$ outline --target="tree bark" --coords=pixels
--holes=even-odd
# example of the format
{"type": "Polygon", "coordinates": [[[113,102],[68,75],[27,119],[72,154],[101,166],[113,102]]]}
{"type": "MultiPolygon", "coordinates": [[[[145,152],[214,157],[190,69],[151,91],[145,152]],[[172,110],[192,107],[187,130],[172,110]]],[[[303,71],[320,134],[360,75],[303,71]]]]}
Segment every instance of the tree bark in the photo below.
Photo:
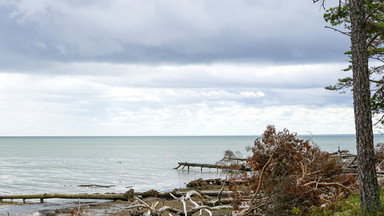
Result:
{"type": "Polygon", "coordinates": [[[357,149],[358,167],[358,177],[361,207],[362,213],[373,213],[378,211],[380,207],[380,198],[375,165],[374,150],[371,112],[370,105],[370,89],[368,65],[368,55],[366,42],[367,40],[367,34],[365,28],[365,10],[366,6],[364,0],[350,0],[351,37],[352,51],[353,88],[354,110],[356,137],[357,141],[356,145],[357,149]]]}

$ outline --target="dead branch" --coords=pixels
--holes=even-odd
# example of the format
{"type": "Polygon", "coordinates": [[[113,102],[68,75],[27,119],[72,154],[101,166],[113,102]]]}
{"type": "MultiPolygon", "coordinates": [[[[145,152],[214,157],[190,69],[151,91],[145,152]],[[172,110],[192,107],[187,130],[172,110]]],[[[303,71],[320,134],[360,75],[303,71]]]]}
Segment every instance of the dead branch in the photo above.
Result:
{"type": "Polygon", "coordinates": [[[252,210],[253,203],[260,190],[262,183],[263,177],[265,170],[267,167],[271,162],[275,153],[277,150],[279,146],[276,146],[270,156],[269,159],[263,167],[261,171],[257,188],[251,200],[248,208],[234,215],[235,216],[241,216],[246,214],[251,210],[252,210]]]}
{"type": "Polygon", "coordinates": [[[226,209],[232,209],[232,206],[218,206],[212,207],[204,204],[200,205],[192,199],[192,196],[196,196],[200,199],[205,203],[206,202],[203,197],[199,192],[195,191],[190,191],[183,195],[182,197],[178,198],[172,194],[171,195],[176,199],[180,200],[183,204],[183,210],[181,210],[168,206],[164,206],[160,209],[156,209],[157,203],[153,204],[155,205],[150,206],[145,202],[136,196],[135,199],[136,200],[141,203],[140,204],[132,205],[126,208],[127,209],[140,208],[144,208],[149,210],[150,215],[158,216],[161,215],[166,211],[182,216],[192,215],[193,214],[197,212],[202,210],[207,211],[211,216],[213,210],[226,209]],[[189,200],[194,206],[193,208],[187,211],[187,206],[186,201],[189,200]]]}
{"type": "Polygon", "coordinates": [[[315,184],[315,185],[326,186],[338,186],[343,188],[347,190],[352,194],[354,194],[354,192],[349,188],[341,184],[336,182],[326,183],[318,183],[317,181],[314,181],[307,183],[302,186],[309,186],[315,184]]]}
{"type": "Polygon", "coordinates": [[[263,167],[261,171],[260,178],[258,184],[258,186],[252,199],[252,203],[253,202],[260,190],[263,178],[263,177],[265,170],[269,164],[271,162],[274,155],[274,154],[278,148],[280,146],[277,146],[273,151],[269,159],[265,165],[263,167]]]}
{"type": "Polygon", "coordinates": [[[331,29],[342,34],[346,35],[350,37],[351,35],[351,33],[349,32],[344,32],[340,30],[329,26],[325,26],[325,28],[331,29]]]}
{"type": "Polygon", "coordinates": [[[178,166],[175,168],[173,169],[178,169],[181,165],[182,167],[183,165],[182,170],[186,167],[187,167],[189,171],[190,166],[191,167],[200,167],[201,169],[204,168],[212,168],[217,169],[232,170],[249,171],[250,171],[250,168],[239,165],[241,164],[236,165],[226,166],[227,165],[209,164],[192,163],[184,162],[178,162],[178,166]]]}
{"type": "Polygon", "coordinates": [[[349,194],[354,192],[350,189],[355,185],[356,180],[351,174],[345,174],[346,164],[354,158],[341,160],[344,156],[343,151],[339,151],[333,155],[326,152],[321,151],[318,146],[311,144],[309,140],[303,140],[296,137],[296,133],[290,133],[287,129],[277,132],[274,126],[269,125],[261,137],[254,141],[254,145],[251,149],[253,154],[245,164],[252,168],[251,174],[238,174],[231,179],[230,190],[234,191],[234,207],[240,208],[236,215],[239,216],[259,213],[264,214],[278,213],[275,215],[288,215],[290,211],[293,207],[297,207],[305,215],[310,212],[311,207],[323,204],[325,201],[319,198],[326,197],[334,197],[335,193],[334,187],[338,196],[341,194],[340,190],[349,194]],[[271,157],[271,151],[279,145],[279,149],[271,157]],[[247,189],[239,190],[240,183],[247,189]],[[268,200],[257,200],[261,196],[268,200]],[[271,201],[271,203],[265,205],[266,201],[271,201]]]}

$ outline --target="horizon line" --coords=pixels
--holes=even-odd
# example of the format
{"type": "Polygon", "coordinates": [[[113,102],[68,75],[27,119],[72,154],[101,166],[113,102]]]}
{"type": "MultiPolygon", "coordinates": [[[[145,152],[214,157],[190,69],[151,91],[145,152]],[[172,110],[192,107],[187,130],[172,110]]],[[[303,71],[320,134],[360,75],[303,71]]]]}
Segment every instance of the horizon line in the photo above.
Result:
{"type": "MultiPolygon", "coordinates": [[[[161,137],[260,137],[261,135],[262,134],[258,135],[9,135],[11,136],[5,135],[0,135],[0,138],[149,138],[154,137],[152,138],[161,137]]],[[[303,136],[307,137],[316,136],[355,136],[355,134],[297,134],[297,136],[303,136]]],[[[372,134],[375,136],[384,136],[384,134],[372,134]]]]}

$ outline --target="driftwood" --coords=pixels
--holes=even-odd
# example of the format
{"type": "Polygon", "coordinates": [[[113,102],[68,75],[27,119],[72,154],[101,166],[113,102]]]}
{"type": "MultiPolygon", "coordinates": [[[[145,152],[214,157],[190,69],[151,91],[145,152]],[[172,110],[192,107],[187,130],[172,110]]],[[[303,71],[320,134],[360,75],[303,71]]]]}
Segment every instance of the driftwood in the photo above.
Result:
{"type": "Polygon", "coordinates": [[[126,194],[48,194],[44,193],[46,194],[23,195],[0,195],[0,201],[3,201],[3,199],[12,199],[10,200],[17,199],[21,199],[24,201],[27,199],[40,199],[40,202],[43,202],[44,199],[60,198],[65,199],[95,199],[116,200],[127,200],[128,198],[124,196],[126,194]]]}
{"type": "Polygon", "coordinates": [[[250,171],[250,168],[246,167],[243,165],[237,165],[229,166],[213,164],[206,164],[194,163],[182,162],[178,162],[178,166],[175,168],[173,169],[177,169],[182,166],[183,166],[182,169],[183,171],[186,166],[188,170],[189,173],[190,167],[200,167],[202,172],[203,167],[204,168],[212,168],[216,169],[233,170],[250,171]]]}
{"type": "MultiPolygon", "coordinates": [[[[352,175],[357,176],[358,174],[357,166],[353,164],[357,161],[357,156],[353,154],[350,154],[349,151],[345,150],[340,151],[331,153],[330,152],[330,156],[333,158],[339,159],[343,167],[343,173],[352,175]]],[[[382,176],[384,175],[384,171],[383,171],[379,168],[380,166],[380,164],[376,165],[377,175],[382,176]]],[[[384,162],[383,160],[382,164],[384,162]]]]}
{"type": "MultiPolygon", "coordinates": [[[[235,164],[231,165],[215,164],[192,163],[186,162],[178,162],[178,166],[173,169],[178,169],[181,167],[182,170],[184,170],[186,166],[189,173],[191,167],[200,167],[202,172],[203,167],[204,168],[214,169],[233,170],[248,171],[252,170],[250,168],[245,166],[245,164],[235,164]]],[[[355,161],[356,157],[356,155],[350,154],[348,150],[338,150],[340,151],[330,153],[330,156],[333,158],[346,159],[353,158],[353,160],[351,164],[355,161]]],[[[234,161],[245,161],[248,159],[240,158],[225,158],[223,159],[234,161]]]]}
{"type": "Polygon", "coordinates": [[[333,155],[346,155],[350,154],[348,150],[339,150],[335,152],[331,152],[328,154],[333,155]]]}
{"type": "MultiPolygon", "coordinates": [[[[227,209],[232,211],[233,206],[218,205],[220,206],[210,206],[206,205],[207,201],[203,198],[202,194],[196,191],[192,190],[178,198],[171,193],[171,196],[175,199],[179,200],[183,205],[183,209],[177,209],[169,206],[165,206],[161,208],[157,209],[156,207],[158,203],[152,204],[151,206],[136,196],[133,198],[136,200],[132,205],[127,207],[126,209],[138,209],[142,208],[147,209],[146,215],[160,216],[166,211],[182,216],[191,215],[199,211],[201,216],[202,211],[206,211],[210,215],[212,215],[212,210],[227,209]],[[187,205],[186,201],[189,201],[195,206],[187,210],[187,205]],[[193,200],[192,201],[192,196],[197,196],[200,201],[199,203],[193,200]]],[[[224,203],[219,203],[222,204],[224,203]]]]}
{"type": "MultiPolygon", "coordinates": [[[[145,192],[135,192],[131,189],[125,193],[107,194],[48,194],[22,195],[0,195],[0,201],[7,199],[13,200],[14,199],[21,199],[25,202],[26,199],[40,199],[40,203],[45,199],[59,198],[64,199],[92,199],[115,200],[129,200],[133,199],[133,197],[137,196],[145,198],[148,197],[155,197],[168,199],[173,198],[173,194],[177,196],[182,196],[186,194],[185,192],[176,191],[171,194],[171,192],[159,192],[152,190],[145,192]]],[[[230,191],[200,191],[201,195],[212,196],[229,196],[233,193],[230,191]]]]}
{"type": "Polygon", "coordinates": [[[330,155],[331,158],[344,158],[342,159],[347,158],[356,158],[356,155],[351,155],[353,154],[349,155],[330,155]]]}

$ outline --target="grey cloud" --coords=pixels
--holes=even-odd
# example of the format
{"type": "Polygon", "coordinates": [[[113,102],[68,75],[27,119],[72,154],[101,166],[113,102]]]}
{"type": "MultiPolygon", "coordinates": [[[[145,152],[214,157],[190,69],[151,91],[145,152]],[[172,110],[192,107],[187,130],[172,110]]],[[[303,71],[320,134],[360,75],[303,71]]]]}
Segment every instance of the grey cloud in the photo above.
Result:
{"type": "Polygon", "coordinates": [[[169,0],[161,3],[134,1],[125,2],[117,1],[93,1],[79,3],[75,1],[56,2],[42,1],[33,8],[25,1],[11,2],[0,4],[0,25],[2,32],[0,39],[0,63],[3,68],[21,67],[39,62],[87,62],[91,61],[125,63],[143,63],[147,64],[170,63],[178,64],[224,62],[258,62],[291,63],[334,62],[344,60],[343,52],[348,48],[348,38],[344,38],[329,30],[323,29],[324,24],[317,6],[304,1],[281,2],[261,1],[187,1],[182,3],[169,0]]]}
{"type": "Polygon", "coordinates": [[[352,94],[340,94],[336,92],[332,91],[327,91],[322,88],[313,88],[304,90],[302,89],[283,89],[266,90],[265,93],[266,96],[263,98],[264,104],[262,105],[272,105],[276,106],[287,105],[305,105],[311,107],[322,107],[333,106],[348,107],[352,107],[352,94]]]}
{"type": "MultiPolygon", "coordinates": [[[[337,81],[335,77],[346,75],[341,70],[346,66],[342,64],[313,64],[272,66],[263,64],[251,64],[245,63],[227,64],[211,64],[161,65],[127,64],[87,63],[61,63],[59,64],[52,64],[41,69],[37,72],[42,75],[49,75],[49,74],[73,76],[74,79],[82,79],[81,75],[98,83],[103,79],[103,85],[109,85],[118,87],[141,88],[248,88],[281,89],[297,89],[322,88],[337,81]]],[[[38,69],[33,70],[26,70],[25,73],[32,73],[38,69]]]]}

